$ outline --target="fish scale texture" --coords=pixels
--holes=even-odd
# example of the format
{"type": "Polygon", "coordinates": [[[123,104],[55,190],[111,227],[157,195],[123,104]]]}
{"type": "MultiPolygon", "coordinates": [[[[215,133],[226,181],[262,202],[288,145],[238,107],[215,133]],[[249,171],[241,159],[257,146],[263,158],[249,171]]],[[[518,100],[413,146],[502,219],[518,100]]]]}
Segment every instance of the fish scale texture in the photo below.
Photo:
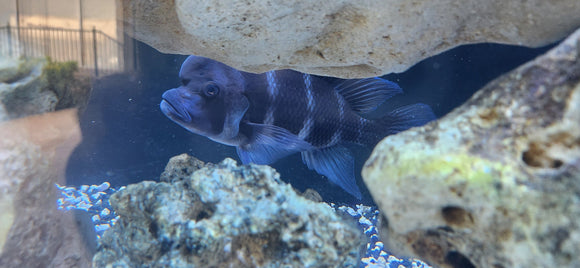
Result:
{"type": "Polygon", "coordinates": [[[93,267],[299,267],[358,267],[366,242],[353,219],[341,216],[327,204],[313,202],[297,195],[291,187],[280,180],[277,172],[270,167],[254,165],[238,166],[234,160],[227,159],[217,165],[208,164],[190,174],[183,172],[184,161],[170,161],[163,177],[171,181],[158,183],[148,181],[131,185],[110,197],[111,204],[120,217],[117,223],[103,234],[93,262],[93,267]]]}

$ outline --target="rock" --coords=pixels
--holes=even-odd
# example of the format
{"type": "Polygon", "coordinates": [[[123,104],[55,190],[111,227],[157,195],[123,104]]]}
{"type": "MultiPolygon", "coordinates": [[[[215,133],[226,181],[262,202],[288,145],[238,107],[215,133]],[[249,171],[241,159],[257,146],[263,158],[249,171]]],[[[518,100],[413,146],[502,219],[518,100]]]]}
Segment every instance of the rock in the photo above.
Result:
{"type": "Polygon", "coordinates": [[[38,59],[22,59],[18,60],[7,58],[0,58],[0,121],[4,121],[12,119],[70,108],[78,108],[83,111],[88,101],[91,88],[88,77],[82,77],[76,73],[78,70],[76,62],[55,62],[50,60],[38,59]]]}
{"type": "MultiPolygon", "coordinates": [[[[164,171],[160,177],[160,181],[172,183],[181,180],[187,179],[196,171],[205,166],[211,167],[212,163],[206,163],[190,155],[184,153],[177,156],[172,157],[169,161],[164,171]]],[[[323,202],[323,199],[318,192],[310,188],[301,193],[295,189],[294,189],[298,195],[315,202],[323,202]]]]}
{"type": "Polygon", "coordinates": [[[386,229],[383,233],[387,248],[399,254],[416,256],[441,267],[580,267],[580,221],[580,106],[580,29],[562,43],[544,55],[495,80],[479,91],[466,103],[438,121],[384,139],[374,150],[363,169],[363,178],[377,204],[386,217],[386,229]]]}
{"type": "Polygon", "coordinates": [[[190,177],[195,171],[201,168],[206,165],[204,162],[194,157],[184,153],[180,155],[172,157],[169,161],[164,171],[160,177],[160,181],[172,183],[173,182],[186,179],[190,177]]]}
{"type": "Polygon", "coordinates": [[[320,194],[316,191],[314,189],[308,188],[303,192],[301,193],[297,193],[301,196],[309,200],[316,202],[323,202],[324,200],[320,194]]]}
{"type": "MultiPolygon", "coordinates": [[[[227,159],[216,165],[205,165],[186,178],[157,183],[148,181],[130,185],[111,196],[110,201],[115,211],[120,217],[117,223],[105,232],[99,242],[98,251],[93,260],[93,267],[308,267],[325,267],[329,266],[358,267],[361,252],[367,243],[352,218],[342,218],[327,204],[313,202],[298,196],[289,185],[282,182],[274,169],[266,166],[237,166],[234,160],[227,159]]],[[[184,161],[196,164],[197,160],[182,155],[172,159],[165,172],[174,168],[173,174],[177,174],[184,166],[184,161]]]]}
{"type": "Polygon", "coordinates": [[[30,115],[40,114],[52,111],[54,111],[58,100],[54,92],[47,90],[47,82],[42,77],[42,70],[45,64],[43,60],[30,61],[24,60],[24,61],[2,58],[0,65],[8,67],[2,69],[0,77],[4,80],[0,80],[0,121],[19,118],[30,115]]]}
{"type": "Polygon", "coordinates": [[[49,59],[48,60],[42,71],[43,78],[47,83],[47,89],[55,94],[58,100],[55,107],[55,110],[67,109],[70,108],[78,108],[81,113],[85,109],[88,102],[92,87],[90,83],[90,74],[79,72],[77,62],[72,61],[62,62],[56,62],[49,59]]]}
{"type": "Polygon", "coordinates": [[[64,171],[69,156],[81,137],[76,110],[64,110],[0,123],[0,263],[0,267],[90,267],[91,255],[78,229],[74,215],[57,210],[56,203],[58,193],[54,187],[55,183],[64,184],[64,171]]]}
{"type": "Polygon", "coordinates": [[[322,5],[315,1],[233,1],[229,0],[207,1],[183,0],[167,1],[123,0],[122,4],[125,22],[134,30],[133,36],[165,53],[192,54],[211,58],[247,72],[263,72],[273,69],[294,69],[302,72],[347,78],[379,76],[387,73],[403,71],[421,60],[462,44],[492,42],[536,47],[545,45],[564,37],[580,25],[580,2],[576,0],[562,0],[548,3],[538,0],[521,2],[499,1],[476,1],[445,0],[433,1],[379,0],[354,2],[345,0],[327,2],[322,5]]]}
{"type": "Polygon", "coordinates": [[[20,80],[19,79],[27,73],[24,71],[30,72],[30,70],[24,70],[25,65],[20,66],[20,62],[15,59],[6,58],[2,57],[0,61],[0,80],[3,83],[20,80]]]}

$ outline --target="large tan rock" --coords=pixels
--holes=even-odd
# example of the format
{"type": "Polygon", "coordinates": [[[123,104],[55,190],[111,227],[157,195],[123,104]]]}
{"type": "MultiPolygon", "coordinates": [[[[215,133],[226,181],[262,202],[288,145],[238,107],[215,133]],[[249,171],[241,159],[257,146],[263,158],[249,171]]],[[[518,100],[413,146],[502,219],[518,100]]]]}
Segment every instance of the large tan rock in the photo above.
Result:
{"type": "Polygon", "coordinates": [[[81,138],[76,109],[43,114],[0,123],[0,267],[90,267],[91,253],[79,229],[73,214],[57,210],[56,202],[58,194],[54,183],[64,184],[64,173],[66,164],[72,151],[81,138]]]}
{"type": "Polygon", "coordinates": [[[165,53],[192,54],[209,57],[245,71],[254,72],[289,68],[308,73],[349,78],[375,76],[393,72],[401,72],[421,60],[461,44],[493,42],[537,47],[548,44],[562,38],[580,26],[580,1],[574,0],[544,1],[540,0],[520,1],[437,0],[433,1],[383,0],[349,1],[345,0],[320,2],[304,0],[296,1],[265,1],[255,0],[245,1],[223,0],[208,1],[182,0],[169,1],[123,0],[122,6],[127,29],[134,29],[134,37],[165,53]]]}
{"type": "Polygon", "coordinates": [[[463,105],[438,121],[386,138],[377,146],[363,169],[363,179],[387,220],[383,234],[388,248],[399,254],[416,256],[442,267],[580,267],[580,198],[578,194],[580,190],[580,29],[563,43],[543,56],[495,80],[482,89],[463,105]]]}

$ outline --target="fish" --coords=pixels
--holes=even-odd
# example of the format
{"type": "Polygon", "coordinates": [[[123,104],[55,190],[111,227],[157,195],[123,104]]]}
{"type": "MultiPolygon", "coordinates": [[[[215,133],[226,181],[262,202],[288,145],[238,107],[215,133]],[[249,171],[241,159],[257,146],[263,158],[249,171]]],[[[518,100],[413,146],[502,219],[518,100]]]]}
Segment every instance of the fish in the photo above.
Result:
{"type": "Polygon", "coordinates": [[[345,144],[358,144],[364,146],[373,146],[385,137],[415,126],[420,126],[434,119],[435,115],[428,105],[420,103],[399,107],[381,118],[372,120],[362,116],[374,110],[387,99],[403,92],[396,83],[381,78],[343,79],[318,76],[290,70],[276,70],[258,74],[244,72],[217,61],[204,57],[192,55],[183,62],[179,74],[181,86],[163,92],[160,108],[164,115],[190,132],[204,136],[216,142],[235,147],[242,164],[251,163],[269,165],[291,154],[300,153],[307,167],[324,176],[360,201],[362,195],[355,178],[354,167],[354,158],[345,144]]]}

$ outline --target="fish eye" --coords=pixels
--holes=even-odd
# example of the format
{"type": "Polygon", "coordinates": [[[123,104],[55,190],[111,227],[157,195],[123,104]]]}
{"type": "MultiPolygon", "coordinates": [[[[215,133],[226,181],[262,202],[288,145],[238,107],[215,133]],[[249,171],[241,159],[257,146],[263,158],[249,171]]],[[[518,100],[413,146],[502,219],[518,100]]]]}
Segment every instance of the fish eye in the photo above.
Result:
{"type": "Polygon", "coordinates": [[[183,86],[187,86],[191,80],[189,79],[182,79],[181,81],[183,86]]]}
{"type": "Polygon", "coordinates": [[[214,97],[218,95],[219,93],[219,87],[214,83],[207,83],[204,88],[204,94],[208,97],[214,97]]]}

